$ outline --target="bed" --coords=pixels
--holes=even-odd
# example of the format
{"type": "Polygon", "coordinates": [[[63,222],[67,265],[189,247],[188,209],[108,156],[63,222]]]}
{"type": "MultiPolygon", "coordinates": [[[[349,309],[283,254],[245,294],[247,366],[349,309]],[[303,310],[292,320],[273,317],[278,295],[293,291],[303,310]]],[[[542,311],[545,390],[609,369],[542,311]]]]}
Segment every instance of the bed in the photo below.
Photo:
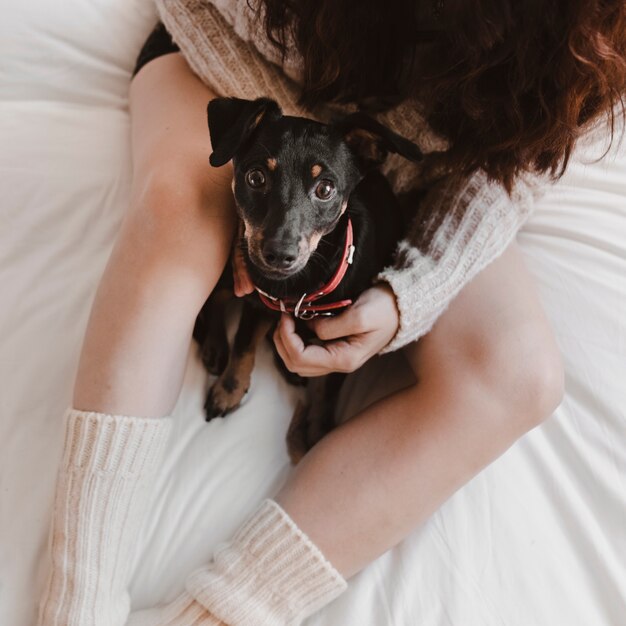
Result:
{"type": "MultiPolygon", "coordinates": [[[[566,396],[556,413],[452,497],[425,525],[350,581],[350,590],[306,623],[310,626],[622,626],[626,621],[626,147],[614,146],[605,160],[597,162],[605,147],[603,136],[594,135],[580,147],[566,176],[549,192],[518,237],[541,294],[566,362],[566,396]]],[[[44,576],[42,567],[57,464],[60,458],[63,413],[71,398],[71,387],[91,302],[126,206],[131,178],[127,89],[137,51],[157,19],[150,0],[4,0],[0,32],[0,625],[32,626],[44,576]]],[[[192,347],[183,391],[175,413],[175,426],[137,551],[131,589],[133,606],[138,609],[172,598],[181,590],[186,574],[209,558],[216,544],[225,539],[262,498],[275,492],[290,471],[283,439],[297,393],[276,374],[269,351],[263,349],[247,401],[234,415],[205,424],[201,413],[206,379],[192,347]]],[[[354,385],[383,388],[402,379],[402,362],[374,363],[362,371],[354,385]]]]}

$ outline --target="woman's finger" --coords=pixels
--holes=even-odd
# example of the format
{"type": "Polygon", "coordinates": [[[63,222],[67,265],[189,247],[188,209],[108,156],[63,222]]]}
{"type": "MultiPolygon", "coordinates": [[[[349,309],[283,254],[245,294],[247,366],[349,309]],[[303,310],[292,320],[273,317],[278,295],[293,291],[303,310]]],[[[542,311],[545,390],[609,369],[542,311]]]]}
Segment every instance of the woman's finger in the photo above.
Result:
{"type": "Polygon", "coordinates": [[[336,316],[322,318],[322,317],[315,318],[309,322],[309,326],[315,333],[319,339],[326,341],[332,340],[347,336],[350,334],[351,318],[350,314],[351,310],[350,308],[336,316]]]}
{"type": "Polygon", "coordinates": [[[274,331],[273,338],[274,344],[280,357],[289,371],[296,373],[302,376],[307,376],[320,375],[310,372],[307,368],[306,372],[302,367],[300,367],[294,362],[286,348],[283,338],[280,331],[280,323],[274,331]]]}
{"type": "Polygon", "coordinates": [[[360,334],[367,332],[371,329],[371,319],[368,324],[367,313],[367,308],[362,306],[357,302],[337,316],[329,317],[319,317],[312,320],[309,326],[316,334],[318,338],[324,341],[328,341],[360,334]]]}
{"type": "Polygon", "coordinates": [[[308,367],[300,367],[293,363],[286,350],[281,335],[277,329],[274,334],[274,342],[277,351],[280,357],[289,371],[296,373],[304,377],[308,377],[321,376],[326,374],[330,371],[324,368],[308,367]]]}
{"type": "Polygon", "coordinates": [[[361,352],[359,357],[362,363],[378,352],[391,341],[397,332],[400,321],[395,295],[389,286],[381,284],[370,288],[363,292],[352,306],[336,318],[314,320],[311,327],[320,339],[327,342],[343,338],[351,344],[360,344],[361,352]]]}
{"type": "Polygon", "coordinates": [[[281,356],[290,370],[305,376],[316,376],[335,371],[351,371],[355,368],[354,364],[361,361],[361,347],[358,342],[340,341],[329,342],[323,345],[306,345],[295,331],[295,322],[288,316],[283,316],[276,332],[277,336],[277,348],[282,352],[281,356]]]}
{"type": "Polygon", "coordinates": [[[280,320],[277,328],[290,355],[296,355],[299,353],[304,351],[305,345],[303,341],[296,331],[295,320],[290,315],[283,313],[280,320]]]}
{"type": "Polygon", "coordinates": [[[289,358],[285,350],[282,339],[278,330],[278,328],[276,328],[273,335],[273,340],[278,354],[281,359],[289,370],[292,371],[291,367],[291,363],[289,358]]]}
{"type": "Polygon", "coordinates": [[[311,345],[305,345],[303,341],[296,331],[294,319],[287,315],[283,315],[279,324],[278,330],[281,338],[283,347],[290,363],[295,369],[299,373],[307,371],[332,371],[333,365],[331,356],[325,346],[311,345]]]}

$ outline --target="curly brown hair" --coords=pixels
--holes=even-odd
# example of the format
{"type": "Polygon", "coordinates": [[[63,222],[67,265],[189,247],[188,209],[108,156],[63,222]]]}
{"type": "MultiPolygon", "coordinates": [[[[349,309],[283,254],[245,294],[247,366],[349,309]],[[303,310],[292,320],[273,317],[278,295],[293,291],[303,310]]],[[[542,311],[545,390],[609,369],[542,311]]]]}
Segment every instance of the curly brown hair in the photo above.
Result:
{"type": "Polygon", "coordinates": [[[559,177],[565,170],[576,140],[590,125],[606,115],[612,138],[617,115],[624,112],[623,96],[626,89],[626,2],[622,0],[525,0],[395,0],[386,11],[379,0],[257,0],[257,8],[264,8],[265,33],[284,54],[292,36],[304,65],[302,103],[311,107],[323,101],[355,102],[363,108],[383,110],[408,97],[415,97],[424,108],[430,125],[450,140],[449,164],[465,174],[482,167],[490,177],[510,187],[520,171],[533,171],[559,177]]]}

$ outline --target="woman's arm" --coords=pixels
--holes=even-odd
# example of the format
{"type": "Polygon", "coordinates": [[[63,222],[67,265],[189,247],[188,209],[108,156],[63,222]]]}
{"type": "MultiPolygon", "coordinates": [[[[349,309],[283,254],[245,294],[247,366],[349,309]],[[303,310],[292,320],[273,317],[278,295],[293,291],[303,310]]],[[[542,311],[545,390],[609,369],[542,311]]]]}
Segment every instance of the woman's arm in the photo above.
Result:
{"type": "Polygon", "coordinates": [[[379,284],[363,293],[352,307],[336,317],[315,319],[309,324],[324,344],[307,346],[295,333],[293,323],[284,315],[274,337],[278,350],[289,369],[305,376],[319,376],[334,371],[352,372],[377,353],[391,352],[417,340],[428,332],[455,297],[479,272],[500,255],[511,243],[520,227],[532,211],[534,199],[541,191],[538,178],[521,178],[510,196],[499,184],[488,181],[485,173],[480,171],[465,180],[443,180],[432,189],[417,208],[409,233],[399,244],[394,265],[381,272],[377,279],[379,284]]]}
{"type": "Polygon", "coordinates": [[[445,179],[432,188],[418,207],[407,236],[399,244],[394,265],[379,274],[378,279],[390,285],[395,295],[399,313],[399,325],[396,334],[382,352],[397,350],[427,333],[460,290],[508,247],[517,232],[532,211],[535,199],[541,189],[538,179],[532,177],[520,178],[510,196],[502,186],[489,180],[482,170],[463,180],[445,179]]]}

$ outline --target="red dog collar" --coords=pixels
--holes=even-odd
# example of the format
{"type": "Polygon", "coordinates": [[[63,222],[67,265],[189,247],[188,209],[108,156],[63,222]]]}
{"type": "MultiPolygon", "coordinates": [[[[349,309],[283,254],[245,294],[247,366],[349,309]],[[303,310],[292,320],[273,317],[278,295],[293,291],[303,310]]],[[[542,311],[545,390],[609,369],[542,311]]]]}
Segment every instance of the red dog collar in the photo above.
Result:
{"type": "Polygon", "coordinates": [[[263,291],[255,285],[256,290],[262,302],[270,309],[287,313],[291,313],[297,318],[306,320],[322,315],[333,315],[336,310],[352,305],[352,300],[348,299],[335,302],[319,304],[312,303],[331,293],[338,287],[353,259],[355,248],[353,241],[353,228],[350,218],[348,218],[344,248],[341,262],[330,280],[319,290],[309,295],[305,293],[298,299],[287,298],[280,299],[263,291]]]}

